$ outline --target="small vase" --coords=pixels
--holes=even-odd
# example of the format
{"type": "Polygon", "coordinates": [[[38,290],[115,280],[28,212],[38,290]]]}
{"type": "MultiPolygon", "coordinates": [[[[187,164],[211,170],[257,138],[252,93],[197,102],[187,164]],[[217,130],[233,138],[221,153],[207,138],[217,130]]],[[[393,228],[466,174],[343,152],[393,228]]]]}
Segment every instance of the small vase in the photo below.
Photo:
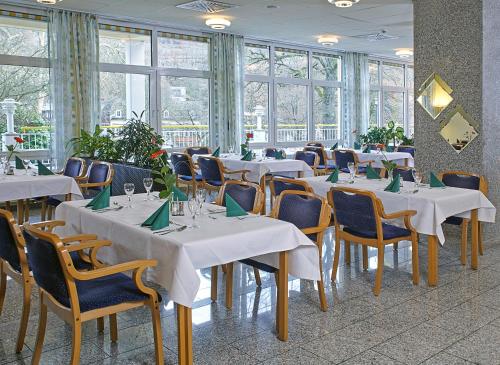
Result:
{"type": "Polygon", "coordinates": [[[391,183],[393,180],[393,170],[387,170],[389,183],[391,183]]]}

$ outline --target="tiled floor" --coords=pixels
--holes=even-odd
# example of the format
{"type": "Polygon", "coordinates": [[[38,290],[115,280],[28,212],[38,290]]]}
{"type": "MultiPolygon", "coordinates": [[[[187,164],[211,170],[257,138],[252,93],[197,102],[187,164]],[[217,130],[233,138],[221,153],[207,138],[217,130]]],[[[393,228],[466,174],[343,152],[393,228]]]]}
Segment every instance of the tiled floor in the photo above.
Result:
{"type": "MultiPolygon", "coordinates": [[[[219,283],[219,301],[213,305],[210,301],[210,270],[201,270],[200,275],[202,283],[193,313],[193,339],[196,364],[387,364],[500,364],[500,241],[485,241],[485,256],[480,257],[480,269],[475,272],[459,263],[458,237],[452,232],[444,248],[440,250],[440,282],[438,288],[429,288],[426,283],[427,252],[424,236],[419,249],[421,278],[419,287],[411,284],[411,252],[408,244],[401,243],[398,251],[387,248],[385,258],[384,285],[378,298],[371,293],[376,262],[376,252],[370,249],[369,272],[362,272],[360,260],[361,250],[353,246],[351,265],[339,267],[338,281],[333,287],[327,279],[328,312],[320,312],[318,296],[312,283],[290,278],[289,302],[289,341],[285,343],[277,340],[274,329],[276,295],[273,276],[263,275],[263,287],[256,290],[252,269],[236,265],[233,311],[224,307],[223,274],[219,283]]],[[[88,323],[84,329],[84,344],[81,356],[81,364],[154,364],[153,338],[149,314],[145,309],[119,314],[119,342],[111,344],[107,324],[105,334],[97,334],[95,323],[88,323]]],[[[14,352],[20,309],[21,292],[16,284],[9,280],[5,307],[0,320],[0,364],[29,364],[36,337],[38,297],[34,292],[32,314],[24,351],[17,356],[14,352]]],[[[71,333],[67,325],[50,315],[42,360],[43,364],[68,364],[71,347],[71,333]]],[[[175,313],[172,303],[164,303],[162,318],[164,352],[167,365],[177,362],[177,343],[175,313]]],[[[325,278],[329,278],[332,264],[332,236],[330,231],[325,240],[324,258],[325,278]]],[[[164,298],[169,298],[165,292],[161,291],[164,298]]]]}

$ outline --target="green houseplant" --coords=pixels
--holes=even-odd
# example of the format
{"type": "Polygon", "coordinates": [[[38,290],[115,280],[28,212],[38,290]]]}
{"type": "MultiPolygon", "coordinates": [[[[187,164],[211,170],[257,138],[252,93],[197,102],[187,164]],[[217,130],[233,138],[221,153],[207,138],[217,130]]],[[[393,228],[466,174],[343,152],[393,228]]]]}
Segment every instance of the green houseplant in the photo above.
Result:
{"type": "Polygon", "coordinates": [[[169,166],[166,161],[166,151],[160,149],[151,154],[150,159],[154,161],[159,168],[152,170],[153,174],[157,176],[154,180],[161,188],[159,195],[159,197],[163,199],[167,199],[171,196],[173,188],[176,182],[176,177],[169,166]]]}
{"type": "Polygon", "coordinates": [[[98,125],[96,125],[94,132],[90,133],[82,129],[80,132],[80,136],[70,139],[67,144],[66,147],[73,151],[72,155],[93,160],[99,160],[113,162],[117,156],[117,152],[115,147],[115,143],[113,139],[114,136],[112,132],[106,132],[98,125]]]}

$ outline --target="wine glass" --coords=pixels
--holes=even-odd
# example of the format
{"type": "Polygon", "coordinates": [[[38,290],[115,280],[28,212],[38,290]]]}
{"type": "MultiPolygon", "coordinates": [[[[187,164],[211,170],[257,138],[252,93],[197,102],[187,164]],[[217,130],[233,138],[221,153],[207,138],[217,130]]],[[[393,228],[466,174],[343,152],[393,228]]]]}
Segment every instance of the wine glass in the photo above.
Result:
{"type": "Polygon", "coordinates": [[[347,166],[349,170],[350,176],[350,183],[354,183],[355,171],[355,166],[354,162],[348,162],[347,166]]]}
{"type": "Polygon", "coordinates": [[[198,213],[199,205],[196,199],[197,198],[193,198],[189,200],[187,205],[191,215],[192,219],[192,225],[189,227],[194,229],[199,228],[199,227],[196,221],[196,217],[198,213]]]}
{"type": "Polygon", "coordinates": [[[420,186],[423,179],[423,174],[415,169],[412,170],[412,175],[415,182],[417,189],[420,186]]]}
{"type": "Polygon", "coordinates": [[[124,189],[126,196],[127,194],[128,202],[128,208],[132,208],[131,197],[134,193],[135,189],[135,185],[132,183],[125,183],[124,185],[124,189]]]}
{"type": "Polygon", "coordinates": [[[234,146],[232,145],[230,145],[228,149],[229,153],[232,155],[234,152],[234,146]]]}
{"type": "Polygon", "coordinates": [[[28,171],[29,167],[31,161],[26,159],[22,159],[22,161],[25,171],[25,175],[28,175],[28,171]]]}
{"type": "Polygon", "coordinates": [[[150,200],[150,194],[153,184],[153,179],[149,177],[143,179],[143,184],[145,189],[147,193],[145,200],[148,201],[150,200]]]}

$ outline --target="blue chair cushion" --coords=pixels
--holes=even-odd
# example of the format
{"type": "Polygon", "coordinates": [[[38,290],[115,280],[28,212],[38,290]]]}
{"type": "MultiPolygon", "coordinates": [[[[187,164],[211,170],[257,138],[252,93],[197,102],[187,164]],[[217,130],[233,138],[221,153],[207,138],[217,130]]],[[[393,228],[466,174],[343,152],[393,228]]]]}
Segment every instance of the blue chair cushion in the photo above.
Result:
{"type": "Polygon", "coordinates": [[[336,169],[336,166],[334,165],[318,165],[317,168],[320,169],[326,169],[324,168],[329,169],[336,169]]]}
{"type": "Polygon", "coordinates": [[[238,261],[243,264],[248,265],[268,273],[274,273],[278,271],[278,269],[266,264],[250,259],[246,259],[238,261]]]}
{"type": "Polygon", "coordinates": [[[90,270],[92,269],[92,265],[89,263],[81,259],[78,253],[79,252],[70,252],[70,255],[72,259],[73,263],[74,266],[76,270],[90,270]]]}
{"type": "Polygon", "coordinates": [[[452,216],[447,218],[444,223],[448,224],[457,225],[461,225],[463,223],[463,219],[459,217],[452,216]]]}
{"type": "MultiPolygon", "coordinates": [[[[411,231],[404,228],[399,227],[383,223],[382,225],[383,229],[383,239],[385,240],[409,236],[411,235],[411,231]]],[[[353,235],[358,236],[364,238],[369,238],[376,239],[377,235],[376,231],[362,230],[356,230],[351,228],[345,227],[344,231],[353,235]]]]}
{"type": "MultiPolygon", "coordinates": [[[[179,175],[179,179],[186,181],[192,181],[193,179],[194,178],[190,175],[179,175]]],[[[195,175],[195,180],[198,181],[202,181],[202,176],[198,174],[195,175]]]]}
{"type": "Polygon", "coordinates": [[[222,181],[218,180],[207,180],[206,183],[213,186],[221,186],[223,185],[222,181]]]}
{"type": "Polygon", "coordinates": [[[49,205],[55,207],[56,207],[62,203],[63,202],[55,197],[50,196],[47,200],[47,205],[49,205]]]}
{"type": "MultiPolygon", "coordinates": [[[[80,307],[81,311],[83,312],[115,305],[127,302],[136,302],[148,299],[148,295],[141,292],[137,287],[132,279],[120,273],[96,279],[85,281],[75,281],[77,289],[80,307]]],[[[63,306],[70,307],[69,297],[58,298],[63,306]]],[[[161,302],[161,295],[159,299],[161,302]]]]}
{"type": "MultiPolygon", "coordinates": [[[[362,174],[366,173],[366,169],[368,169],[364,166],[358,166],[358,173],[361,174],[362,174]]],[[[347,168],[343,168],[341,169],[340,170],[340,171],[345,173],[349,173],[349,169],[347,168]]]]}

